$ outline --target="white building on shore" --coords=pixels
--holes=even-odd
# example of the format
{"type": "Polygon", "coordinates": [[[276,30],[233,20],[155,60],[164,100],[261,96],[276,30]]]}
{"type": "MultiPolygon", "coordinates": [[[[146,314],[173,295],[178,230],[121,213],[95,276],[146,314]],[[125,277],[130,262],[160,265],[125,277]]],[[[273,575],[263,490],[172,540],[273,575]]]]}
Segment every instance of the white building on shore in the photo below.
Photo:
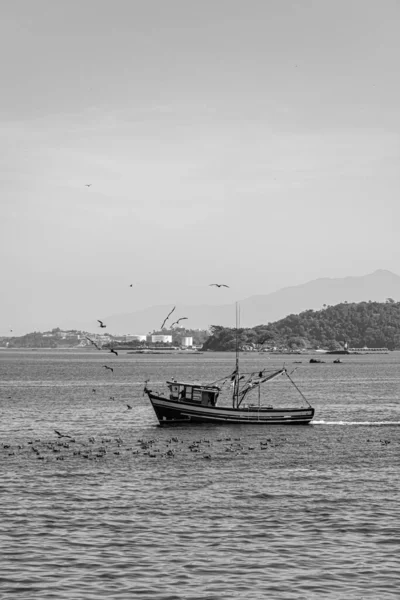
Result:
{"type": "Polygon", "coordinates": [[[156,334],[152,334],[151,339],[152,343],[172,343],[172,335],[156,334]]]}
{"type": "Polygon", "coordinates": [[[133,341],[139,341],[139,342],[148,340],[147,339],[147,336],[142,334],[128,334],[124,336],[124,341],[128,342],[133,341]]]}

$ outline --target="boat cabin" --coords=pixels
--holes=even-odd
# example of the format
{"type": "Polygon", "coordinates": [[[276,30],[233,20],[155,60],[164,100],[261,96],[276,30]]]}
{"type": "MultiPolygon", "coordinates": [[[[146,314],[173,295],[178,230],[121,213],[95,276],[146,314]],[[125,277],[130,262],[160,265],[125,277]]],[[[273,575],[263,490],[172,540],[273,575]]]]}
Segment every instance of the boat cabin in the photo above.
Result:
{"type": "Polygon", "coordinates": [[[185,383],[174,381],[168,381],[167,384],[170,391],[170,399],[173,400],[185,402],[191,402],[205,406],[216,406],[220,390],[220,388],[213,386],[208,386],[192,383],[185,383]]]}

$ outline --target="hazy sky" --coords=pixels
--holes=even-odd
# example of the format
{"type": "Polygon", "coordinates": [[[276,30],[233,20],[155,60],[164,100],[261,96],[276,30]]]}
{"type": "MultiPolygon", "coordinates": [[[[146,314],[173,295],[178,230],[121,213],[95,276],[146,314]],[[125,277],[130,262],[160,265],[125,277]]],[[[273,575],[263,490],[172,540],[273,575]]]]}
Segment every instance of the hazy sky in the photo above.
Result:
{"type": "Polygon", "coordinates": [[[396,0],[68,0],[4,0],[0,6],[0,228],[1,262],[0,335],[61,326],[153,305],[168,303],[224,303],[317,278],[367,274],[379,268],[400,272],[400,111],[400,3],[396,0]],[[230,290],[207,287],[212,282],[229,283],[230,290]]]}

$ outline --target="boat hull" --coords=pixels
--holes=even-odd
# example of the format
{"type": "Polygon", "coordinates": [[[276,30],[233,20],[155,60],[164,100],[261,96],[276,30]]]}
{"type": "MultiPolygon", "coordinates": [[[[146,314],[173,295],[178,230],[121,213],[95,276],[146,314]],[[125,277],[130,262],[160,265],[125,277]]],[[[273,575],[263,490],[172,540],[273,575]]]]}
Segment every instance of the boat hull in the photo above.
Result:
{"type": "Polygon", "coordinates": [[[310,407],[304,408],[286,408],[282,409],[252,406],[237,409],[226,407],[216,407],[199,405],[193,402],[185,402],[169,399],[163,396],[158,396],[148,391],[147,393],[159,422],[161,426],[189,423],[247,424],[256,425],[308,425],[314,416],[314,409],[310,407]]]}

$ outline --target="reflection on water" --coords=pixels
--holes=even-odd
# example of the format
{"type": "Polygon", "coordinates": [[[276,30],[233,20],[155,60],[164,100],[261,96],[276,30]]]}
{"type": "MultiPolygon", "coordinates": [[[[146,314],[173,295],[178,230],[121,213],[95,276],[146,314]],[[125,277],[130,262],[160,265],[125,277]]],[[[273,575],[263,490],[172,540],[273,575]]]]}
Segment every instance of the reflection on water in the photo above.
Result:
{"type": "MultiPolygon", "coordinates": [[[[234,362],[232,354],[212,354],[164,357],[120,354],[113,362],[114,374],[104,370],[104,356],[94,352],[4,352],[0,352],[0,455],[1,474],[0,537],[3,598],[83,599],[114,598],[195,599],[246,598],[303,599],[318,598],[397,598],[400,548],[399,502],[400,418],[398,355],[348,357],[340,364],[309,365],[307,358],[293,376],[317,411],[314,423],[309,427],[210,426],[160,428],[142,389],[146,378],[160,388],[168,377],[211,381],[231,372],[234,362]]],[[[288,357],[243,356],[243,369],[276,368],[292,361],[288,357]]]]}

